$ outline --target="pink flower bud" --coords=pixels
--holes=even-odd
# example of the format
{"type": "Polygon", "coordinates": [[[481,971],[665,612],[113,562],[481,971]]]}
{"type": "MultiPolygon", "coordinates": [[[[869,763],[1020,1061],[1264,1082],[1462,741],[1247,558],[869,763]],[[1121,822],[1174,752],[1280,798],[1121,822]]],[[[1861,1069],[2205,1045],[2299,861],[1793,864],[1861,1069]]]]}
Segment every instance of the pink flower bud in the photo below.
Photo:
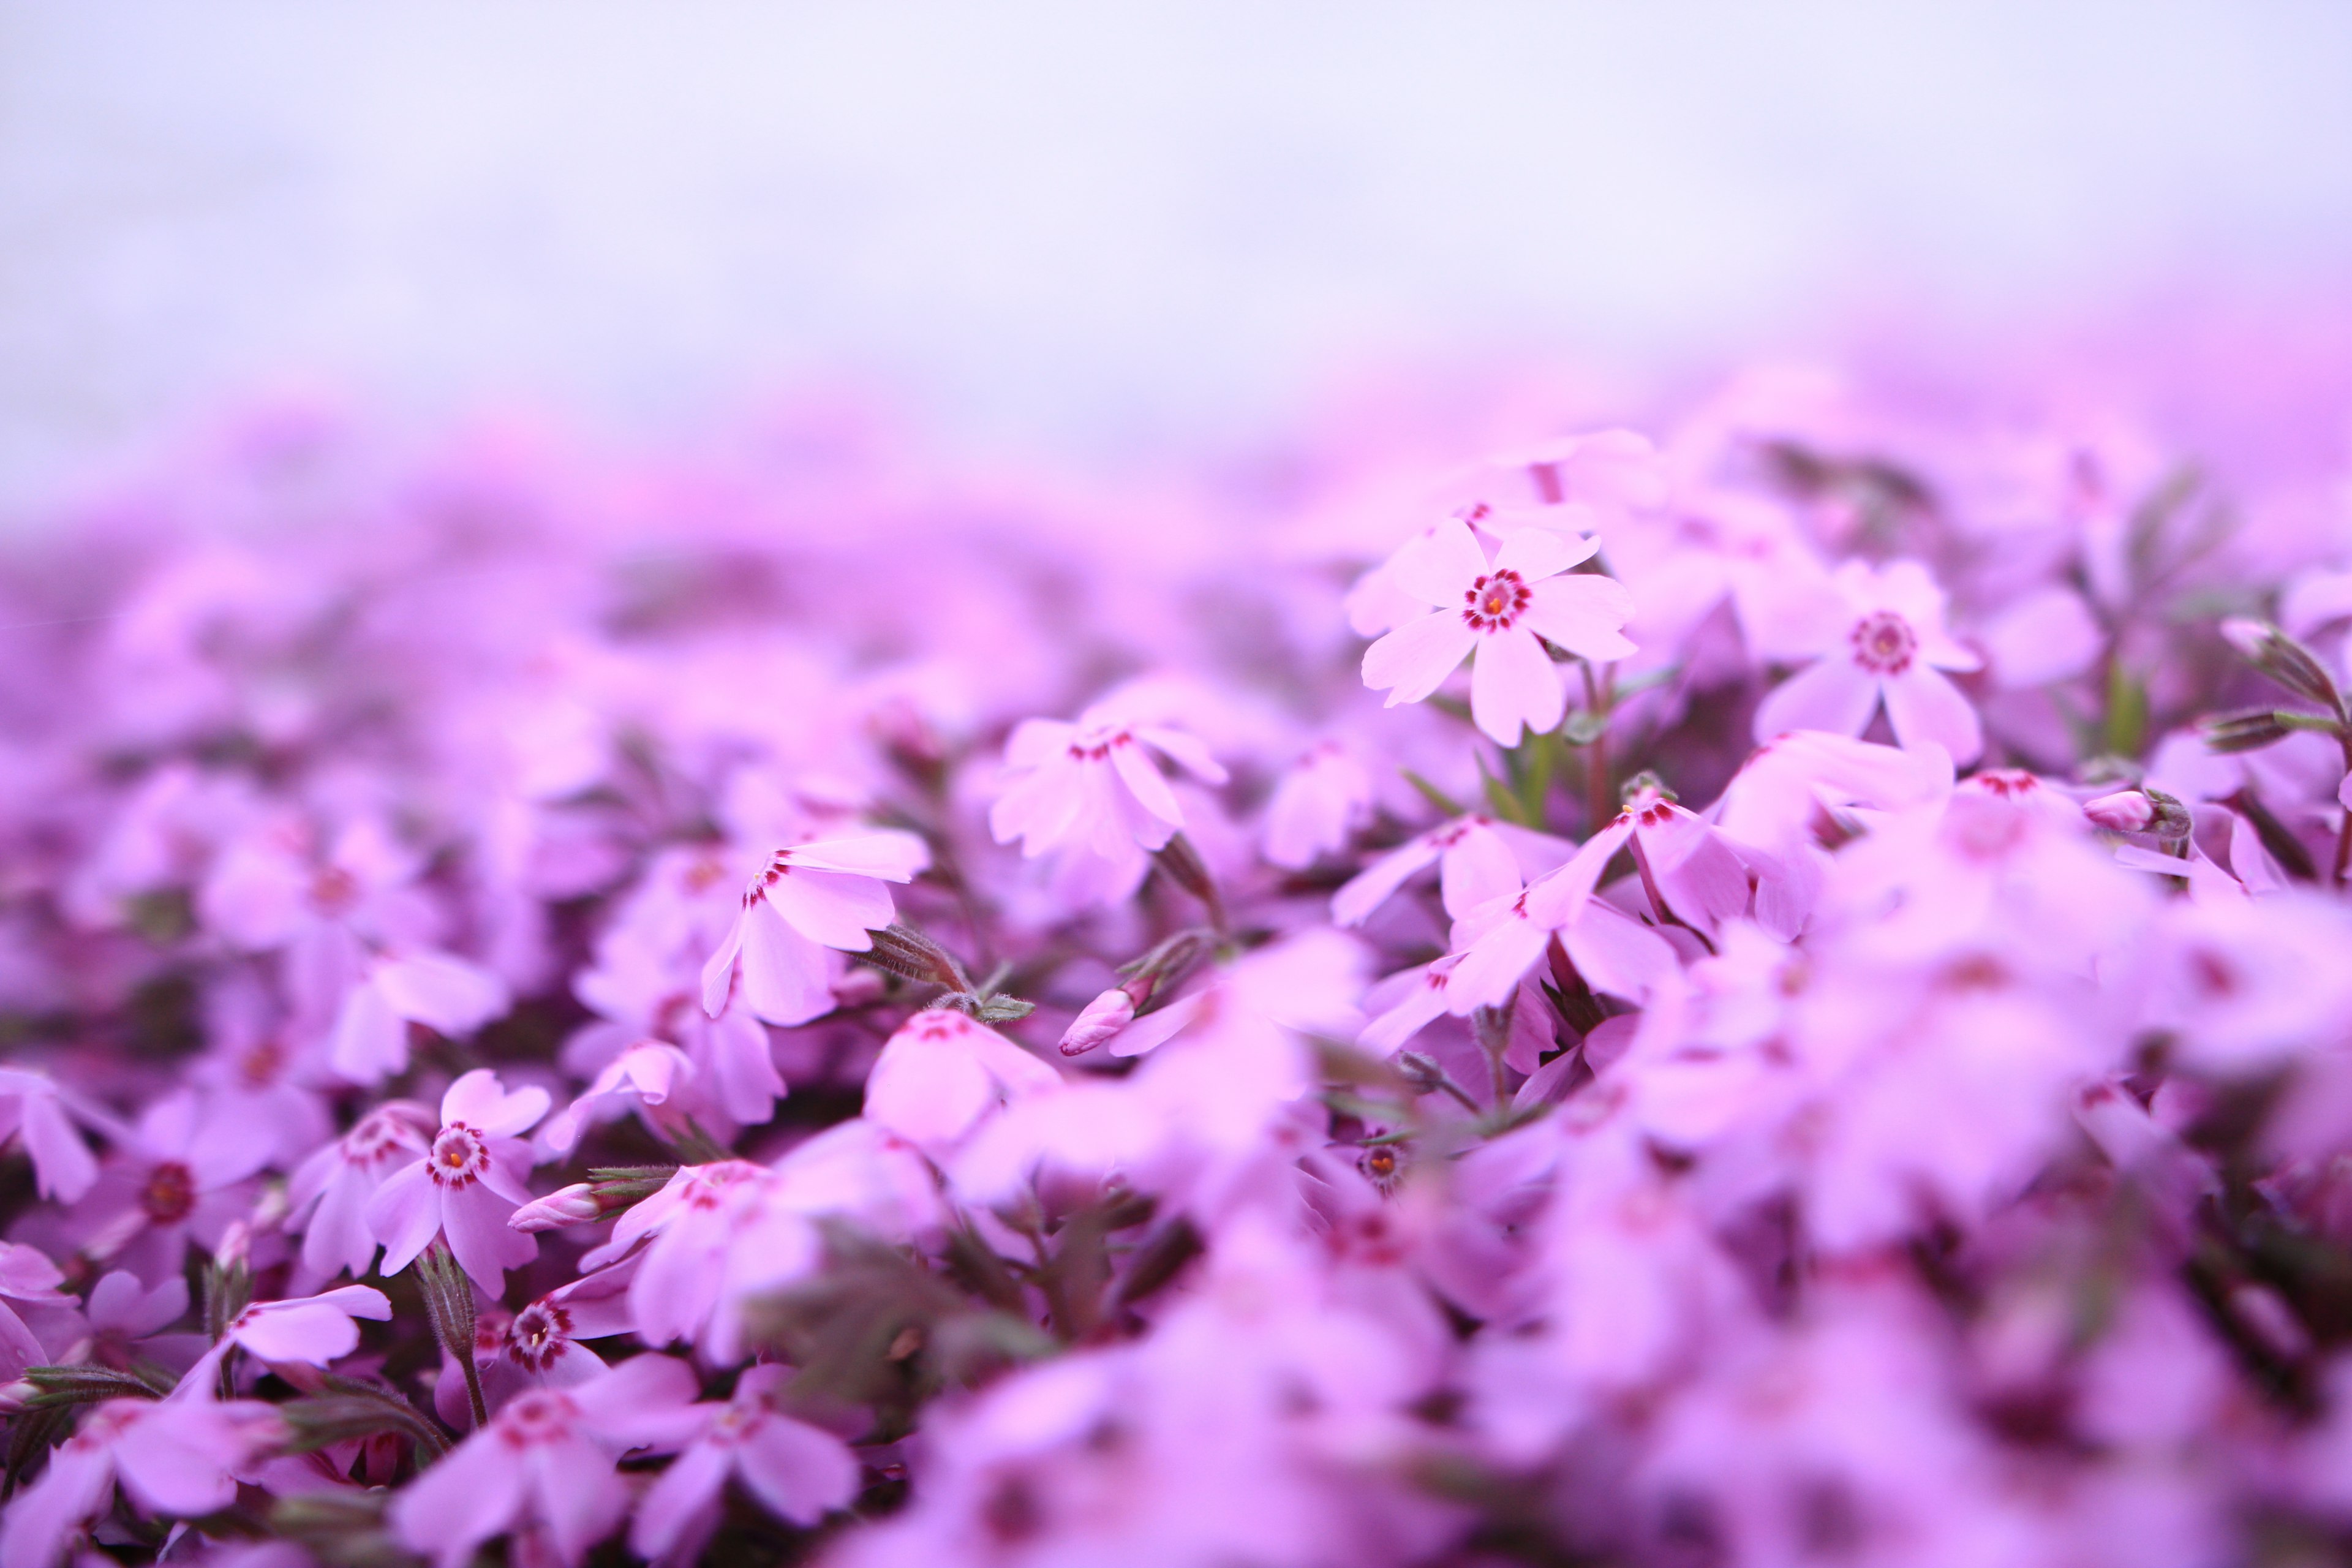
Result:
{"type": "Polygon", "coordinates": [[[1100,994],[1084,1008],[1063,1035],[1058,1047],[1065,1056],[1077,1056],[1099,1046],[1124,1029],[1134,1019],[1136,1002],[1125,987],[1114,987],[1100,994]]]}
{"type": "Polygon", "coordinates": [[[2219,626],[2220,634],[2237,652],[2250,659],[2258,659],[2263,655],[2272,636],[2272,628],[2259,620],[2235,616],[2223,619],[2219,626]]]}
{"type": "Polygon", "coordinates": [[[538,1233],[596,1220],[604,1213],[591,1184],[574,1184],[516,1209],[508,1220],[511,1228],[524,1233],[538,1233]]]}
{"type": "Polygon", "coordinates": [[[2146,794],[2137,790],[2125,790],[2096,798],[2084,804],[2082,809],[2088,819],[2099,827],[2120,832],[2142,832],[2147,830],[2157,816],[2155,805],[2146,794]]]}

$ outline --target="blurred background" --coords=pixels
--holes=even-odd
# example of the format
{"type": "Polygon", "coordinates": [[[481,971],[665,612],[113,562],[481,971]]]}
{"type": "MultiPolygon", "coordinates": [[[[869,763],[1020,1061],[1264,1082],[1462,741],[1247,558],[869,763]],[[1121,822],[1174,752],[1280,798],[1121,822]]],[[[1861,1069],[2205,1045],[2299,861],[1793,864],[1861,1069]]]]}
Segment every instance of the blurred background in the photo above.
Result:
{"type": "Polygon", "coordinates": [[[1235,441],[1301,411],[1365,366],[1567,352],[1631,374],[1829,339],[1874,320],[1932,321],[1958,339],[2194,293],[2287,302],[2352,276],[2352,10],[2339,2],[2131,3],[1276,5],[608,3],[0,0],[0,509],[16,506],[227,398],[329,385],[419,418],[517,405],[658,437],[795,386],[848,384],[906,402],[953,444],[1088,463],[1187,443],[1235,441]]]}

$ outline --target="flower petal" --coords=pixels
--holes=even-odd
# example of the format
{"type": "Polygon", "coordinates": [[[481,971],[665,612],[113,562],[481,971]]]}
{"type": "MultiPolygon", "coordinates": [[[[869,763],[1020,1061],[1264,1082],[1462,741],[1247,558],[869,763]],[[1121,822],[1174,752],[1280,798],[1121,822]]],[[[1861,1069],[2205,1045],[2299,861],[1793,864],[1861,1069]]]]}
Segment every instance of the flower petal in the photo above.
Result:
{"type": "Polygon", "coordinates": [[[1427,604],[1451,610],[1457,607],[1459,600],[1475,578],[1489,570],[1486,553],[1465,523],[1450,516],[1403,546],[1390,561],[1391,580],[1403,592],[1427,604]]]}
{"type": "Polygon", "coordinates": [[[1613,578],[1590,574],[1553,576],[1532,585],[1529,605],[1519,623],[1567,651],[1597,661],[1617,660],[1638,651],[1620,629],[1633,618],[1636,606],[1631,592],[1613,578]]]}
{"type": "Polygon", "coordinates": [[[1389,691],[1387,706],[1424,700],[1438,688],[1470,652],[1478,637],[1451,607],[1410,621],[1372,643],[1364,655],[1361,668],[1364,684],[1371,689],[1389,691]]]}
{"type": "Polygon", "coordinates": [[[1477,729],[1505,747],[1518,745],[1523,723],[1531,733],[1545,734],[1559,727],[1565,714],[1565,689],[1559,670],[1531,631],[1517,626],[1481,637],[1472,675],[1472,714],[1477,729]]]}
{"type": "Polygon", "coordinates": [[[1752,731],[1759,742],[1769,742],[1793,731],[1821,731],[1846,736],[1857,736],[1868,724],[1879,700],[1879,680],[1843,654],[1834,652],[1796,674],[1766,695],[1756,712],[1752,731]]]}
{"type": "Polygon", "coordinates": [[[1947,677],[1926,663],[1916,663],[1907,669],[1885,680],[1884,691],[1889,720],[1899,742],[1907,750],[1929,743],[1942,747],[1960,765],[1973,762],[1983,751],[1982,725],[1973,706],[1947,677]]]}

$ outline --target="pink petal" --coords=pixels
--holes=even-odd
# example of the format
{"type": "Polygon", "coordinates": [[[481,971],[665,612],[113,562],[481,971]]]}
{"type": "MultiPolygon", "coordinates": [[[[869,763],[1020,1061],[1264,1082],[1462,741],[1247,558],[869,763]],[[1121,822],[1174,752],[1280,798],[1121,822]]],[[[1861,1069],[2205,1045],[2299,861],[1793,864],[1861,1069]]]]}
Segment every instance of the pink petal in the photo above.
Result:
{"type": "Polygon", "coordinates": [[[1517,861],[1507,842],[1490,827],[1475,822],[1466,825],[1453,845],[1443,853],[1441,878],[1442,902],[1450,918],[1459,920],[1496,899],[1516,896],[1522,889],[1517,861]]]}
{"type": "Polygon", "coordinates": [[[691,1532],[715,1516],[715,1506],[733,1468],[728,1452],[708,1443],[691,1446],[655,1480],[637,1504],[630,1538],[631,1548],[642,1557],[657,1560],[683,1542],[691,1532]]]}
{"type": "Polygon", "coordinates": [[[466,1568],[480,1544],[509,1530],[521,1515],[526,1495],[522,1456],[496,1432],[488,1430],[473,1435],[440,1462],[427,1468],[392,1499],[386,1515],[397,1537],[412,1550],[432,1553],[437,1568],[466,1568]]]}
{"type": "Polygon", "coordinates": [[[1208,993],[1192,994],[1142,1016],[1110,1038],[1110,1055],[1116,1058],[1130,1058],[1150,1053],[1181,1032],[1204,1012],[1208,993]]]}
{"type": "Polygon", "coordinates": [[[1168,784],[1137,742],[1130,737],[1115,738],[1110,747],[1110,764],[1137,804],[1149,814],[1170,826],[1181,828],[1183,820],[1181,811],[1168,784]]]}
{"type": "MultiPolygon", "coordinates": [[[[322,1367],[354,1350],[360,1335],[350,1316],[331,1303],[315,1299],[297,1301],[265,1303],[249,1310],[231,1330],[231,1336],[248,1352],[267,1362],[304,1363],[322,1367]]],[[[371,1290],[367,1293],[382,1303],[382,1295],[371,1290]]],[[[388,1305],[383,1311],[370,1316],[389,1316],[388,1305]]]]}
{"type": "Polygon", "coordinates": [[[1077,732],[1076,725],[1066,721],[1036,718],[1021,721],[1007,739],[1003,759],[1010,767],[1035,769],[1050,758],[1066,753],[1077,732]]]}
{"type": "Polygon", "coordinates": [[[1390,561],[1391,578],[1399,589],[1425,604],[1453,610],[1475,579],[1488,570],[1486,555],[1465,523],[1449,516],[1402,548],[1390,561]]]}
{"type": "Polygon", "coordinates": [[[560,1562],[579,1564],[591,1548],[618,1527],[628,1508],[628,1494],[618,1483],[611,1463],[583,1439],[546,1443],[527,1449],[524,1458],[529,1488],[537,1503],[537,1513],[560,1562]]]}
{"type": "Polygon", "coordinates": [[[78,1448],[70,1443],[54,1451],[39,1479],[8,1506],[0,1531],[0,1563],[8,1568],[51,1568],[64,1554],[68,1536],[110,1501],[116,1468],[108,1448],[78,1448]]]}
{"type": "Polygon", "coordinates": [[[1202,782],[1214,785],[1222,785],[1229,780],[1227,770],[1216,761],[1205,743],[1189,732],[1164,726],[1137,726],[1133,731],[1137,737],[1161,752],[1186,772],[1202,782]]]}
{"type": "Polygon", "coordinates": [[[914,1037],[903,1032],[886,1044],[865,1085],[864,1112],[868,1118],[919,1144],[948,1143],[961,1138],[994,1102],[993,1086],[987,1073],[969,1052],[914,1037]]]}
{"type": "Polygon", "coordinates": [[[1766,695],[1757,710],[1752,730],[1759,742],[1769,742],[1794,731],[1821,731],[1845,736],[1857,736],[1867,726],[1879,700],[1879,680],[1842,652],[1833,652],[1788,679],[1766,695]]]}
{"type": "Polygon", "coordinates": [[[1542,955],[1550,937],[1549,930],[1516,912],[1486,931],[1466,951],[1449,979],[1446,991],[1446,1009],[1456,1016],[1466,1016],[1479,1005],[1499,1005],[1542,955]]]}
{"type": "Polygon", "coordinates": [[[22,1301],[72,1305],[72,1300],[58,1289],[64,1278],[54,1262],[36,1247],[0,1241],[0,1295],[22,1301]]]}
{"type": "Polygon", "coordinates": [[[174,1275],[148,1290],[136,1277],[126,1271],[112,1271],[101,1278],[91,1290],[86,1309],[92,1330],[115,1331],[133,1340],[149,1337],[180,1318],[188,1310],[189,1293],[185,1279],[174,1275]]]}
{"type": "Polygon", "coordinates": [[[363,1215],[376,1185],[362,1173],[345,1167],[338,1152],[335,1162],[344,1169],[324,1188],[307,1222],[302,1248],[303,1263],[324,1278],[345,1270],[356,1277],[367,1274],[378,1244],[363,1215]]]}
{"type": "Polygon", "coordinates": [[[22,1094],[20,1136],[34,1166],[37,1187],[41,1195],[71,1204],[85,1195],[97,1178],[97,1163],[54,1092],[33,1091],[22,1094]]]}
{"type": "Polygon", "coordinates": [[[1359,1037],[1359,1042],[1365,1049],[1385,1055],[1397,1049],[1448,1009],[1448,983],[1453,963],[1442,959],[1432,964],[1418,966],[1395,978],[1405,983],[1397,987],[1394,999],[1367,1025],[1359,1037]]]}
{"type": "Polygon", "coordinates": [[[918,834],[891,830],[843,838],[819,841],[792,847],[786,853],[791,865],[902,883],[929,867],[930,860],[929,848],[918,834]]]}
{"type": "Polygon", "coordinates": [[[445,1192],[442,1200],[442,1231],[451,1252],[467,1274],[494,1300],[503,1293],[505,1270],[530,1263],[537,1255],[536,1237],[513,1230],[507,1223],[517,1204],[478,1184],[445,1192]]]}
{"type": "Polygon", "coordinates": [[[1984,749],[1981,724],[1973,706],[1949,679],[1929,665],[1916,663],[1908,669],[1885,680],[1883,689],[1889,719],[1897,739],[1906,749],[1916,749],[1927,744],[1939,746],[1962,766],[1975,760],[1984,749]]]}
{"type": "Polygon", "coordinates": [[[329,1061],[335,1073],[351,1082],[368,1084],[405,1069],[408,1059],[407,1023],[399,1017],[374,984],[364,982],[352,989],[344,998],[329,1047],[329,1061]]]}
{"type": "Polygon", "coordinates": [[[1565,713],[1565,690],[1559,670],[1532,632],[1517,626],[1484,636],[1479,642],[1472,674],[1472,713],[1477,728],[1506,748],[1518,745],[1522,723],[1536,735],[1558,729],[1565,713]]]}
{"type": "Polygon", "coordinates": [[[374,967],[373,981],[386,1004],[398,1016],[423,1023],[445,1036],[464,1037],[507,1012],[511,1003],[505,983],[488,970],[447,954],[426,952],[383,961],[374,967]]]}
{"type": "Polygon", "coordinates": [[[835,1009],[826,951],[791,928],[767,900],[760,900],[747,912],[741,961],[744,1000],[754,1016],[769,1023],[785,1026],[806,1023],[835,1009]]]}
{"type": "Polygon", "coordinates": [[[719,947],[706,963],[701,973],[700,987],[702,1005],[707,1016],[716,1018],[725,1010],[733,982],[736,961],[743,943],[749,909],[739,908],[719,947]]]}
{"type": "Polygon", "coordinates": [[[824,870],[788,868],[763,889],[763,900],[795,931],[809,941],[842,951],[865,952],[871,948],[870,931],[889,925],[896,915],[888,888],[872,878],[824,870]]]}
{"type": "Polygon", "coordinates": [[[982,1065],[1011,1096],[1017,1097],[1060,1089],[1066,1081],[1054,1067],[992,1030],[974,1023],[967,1032],[967,1044],[982,1065]]]}
{"type": "Polygon", "coordinates": [[[1638,650],[1620,631],[1634,616],[1635,605],[1631,593],[1613,578],[1590,574],[1549,577],[1531,587],[1531,602],[1519,623],[1566,651],[1600,662],[1624,658],[1638,650]]]}
{"type": "Polygon", "coordinates": [[[513,1137],[538,1122],[547,1112],[551,1097],[543,1088],[530,1086],[506,1092],[494,1069],[477,1068],[458,1077],[445,1093],[440,1109],[443,1124],[462,1121],[476,1131],[493,1137],[513,1137]]]}
{"type": "Polygon", "coordinates": [[[593,1380],[572,1390],[571,1395],[590,1432],[618,1448],[670,1448],[681,1446],[707,1426],[712,1407],[693,1408],[700,1384],[688,1364],[669,1355],[648,1353],[625,1361],[593,1380]]]}
{"type": "Polygon", "coordinates": [[[402,1168],[379,1186],[367,1204],[363,1214],[370,1232],[385,1248],[380,1270],[387,1278],[407,1267],[441,1229],[440,1195],[423,1160],[417,1160],[402,1168]]]}
{"type": "Polygon", "coordinates": [[[0,1377],[12,1381],[19,1378],[27,1366],[48,1363],[50,1358],[38,1340],[9,1307],[0,1302],[0,1377]]]}
{"type": "Polygon", "coordinates": [[[226,1507],[236,1498],[236,1481],[226,1472],[229,1466],[242,1464],[249,1450],[219,1421],[220,1406],[192,1404],[152,1406],[114,1442],[114,1456],[119,1479],[134,1502],[147,1512],[194,1518],[226,1507]]]}
{"type": "Polygon", "coordinates": [[[1022,838],[1025,856],[1034,856],[1055,845],[1066,835],[1084,805],[1084,768],[1065,754],[1042,763],[1035,771],[1012,783],[990,808],[991,835],[1000,844],[1022,838]]]}
{"type": "Polygon", "coordinates": [[[702,1059],[711,1076],[721,1107],[732,1120],[749,1126],[766,1121],[775,1100],[787,1095],[787,1085],[777,1069],[768,1035],[756,1019],[736,1013],[711,1024],[706,1034],[702,1059]]]}
{"type": "Polygon", "coordinates": [[[1594,990],[1634,1001],[1643,1001],[1679,975],[1679,964],[1673,949],[1663,937],[1598,900],[1587,905],[1581,918],[1563,931],[1563,942],[1579,973],[1594,990]]]}
{"type": "Polygon", "coordinates": [[[1520,529],[1505,539],[1497,551],[1494,563],[1496,570],[1515,570],[1529,584],[1561,574],[1592,556],[1599,549],[1599,541],[1589,538],[1571,538],[1548,528],[1538,526],[1520,529]]]}
{"type": "Polygon", "coordinates": [[[827,1432],[779,1415],[769,1415],[737,1449],[737,1466],[747,1486],[770,1510],[800,1525],[814,1525],[828,1512],[845,1507],[857,1492],[861,1468],[845,1443],[827,1432]]]}
{"type": "Polygon", "coordinates": [[[1409,879],[1436,858],[1439,852],[1433,835],[1422,835],[1372,863],[1336,891],[1331,903],[1333,919],[1341,926],[1352,927],[1360,925],[1409,879]]]}
{"type": "Polygon", "coordinates": [[[1362,660],[1362,679],[1368,689],[1389,691],[1387,706],[1424,700],[1438,688],[1469,653],[1478,638],[1455,609],[1447,608],[1405,623],[1371,644],[1362,660]]]}

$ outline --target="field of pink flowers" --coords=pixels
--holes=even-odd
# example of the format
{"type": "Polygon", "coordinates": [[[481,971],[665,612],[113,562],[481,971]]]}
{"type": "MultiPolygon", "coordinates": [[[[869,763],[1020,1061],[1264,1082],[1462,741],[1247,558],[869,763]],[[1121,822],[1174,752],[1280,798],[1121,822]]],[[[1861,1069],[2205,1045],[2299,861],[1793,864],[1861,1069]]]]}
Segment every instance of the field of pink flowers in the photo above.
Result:
{"type": "Polygon", "coordinates": [[[697,454],[649,458],[487,429],[426,447],[318,410],[257,413],[68,505],[0,558],[0,1405],[7,1414],[0,1568],[161,1559],[256,1567],[817,1562],[846,1568],[954,1565],[1853,1564],[2168,1568],[2342,1561],[2352,1546],[2351,513],[2336,390],[2282,357],[2113,380],[1752,370],[1599,418],[1564,394],[1364,403],[1265,459],[1126,482],[958,468],[861,416],[807,410],[697,454]]]}

